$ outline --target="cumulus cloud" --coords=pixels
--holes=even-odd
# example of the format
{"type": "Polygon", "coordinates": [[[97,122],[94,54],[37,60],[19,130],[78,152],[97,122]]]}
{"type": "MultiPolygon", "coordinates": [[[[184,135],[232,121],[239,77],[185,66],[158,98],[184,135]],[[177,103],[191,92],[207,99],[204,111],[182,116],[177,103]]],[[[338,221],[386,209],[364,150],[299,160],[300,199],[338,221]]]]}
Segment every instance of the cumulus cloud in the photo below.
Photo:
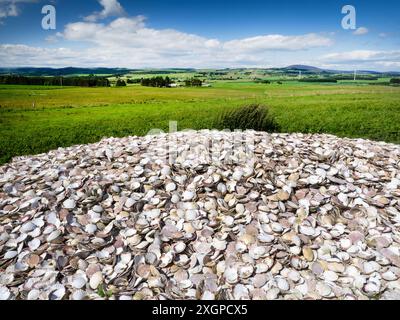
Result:
{"type": "Polygon", "coordinates": [[[360,27],[354,31],[353,34],[356,35],[364,35],[368,33],[370,31],[365,27],[360,27]]]}
{"type": "Polygon", "coordinates": [[[229,41],[224,44],[224,48],[231,49],[236,51],[253,52],[268,50],[285,50],[294,51],[320,47],[329,46],[334,43],[331,39],[313,33],[304,35],[297,36],[269,35],[261,36],[229,41]]]}
{"type": "MultiPolygon", "coordinates": [[[[260,35],[252,37],[227,41],[223,41],[219,39],[209,38],[172,29],[154,29],[146,26],[146,20],[145,16],[126,17],[124,10],[118,0],[98,0],[103,10],[92,13],[79,22],[67,24],[62,32],[46,38],[48,44],[58,43],[66,47],[56,48],[33,47],[24,45],[4,44],[0,46],[0,65],[5,66],[100,66],[137,68],[142,67],[200,67],[265,66],[271,62],[271,52],[298,52],[314,48],[330,46],[334,43],[328,36],[313,33],[301,35],[260,35]],[[109,22],[101,21],[109,17],[118,17],[109,22]]],[[[8,15],[17,14],[16,4],[22,2],[32,2],[36,0],[0,0],[0,4],[9,4],[8,15]]]]}
{"type": "Polygon", "coordinates": [[[20,13],[20,6],[18,6],[22,3],[30,3],[37,2],[37,0],[0,0],[0,23],[3,18],[11,17],[15,17],[19,15],[20,13]]]}
{"type": "Polygon", "coordinates": [[[209,38],[172,29],[154,29],[146,26],[146,18],[142,16],[134,17],[119,17],[107,23],[96,21],[83,21],[67,24],[62,32],[58,33],[56,37],[47,37],[48,43],[56,41],[61,45],[69,48],[45,48],[16,45],[1,45],[0,66],[18,66],[22,64],[34,66],[99,66],[137,68],[150,67],[156,68],[171,67],[231,67],[264,66],[270,64],[275,52],[280,52],[280,56],[311,49],[330,46],[334,42],[327,36],[313,33],[301,35],[264,35],[227,41],[213,38],[209,38]],[[81,49],[67,49],[77,47],[81,49]]]}
{"type": "Polygon", "coordinates": [[[64,32],[65,39],[70,40],[91,42],[101,46],[125,48],[146,48],[154,50],[169,51],[179,51],[208,50],[213,49],[249,53],[258,52],[268,50],[287,50],[291,51],[304,50],[317,47],[322,47],[331,45],[334,42],[329,38],[315,34],[309,34],[297,36],[271,35],[258,36],[254,37],[223,42],[217,39],[211,39],[170,29],[157,30],[146,27],[145,21],[145,17],[141,16],[130,18],[119,18],[108,24],[85,22],[79,22],[66,25],[64,32]]]}
{"type": "Polygon", "coordinates": [[[345,52],[339,53],[334,53],[328,54],[324,56],[324,60],[330,60],[336,62],[360,62],[367,61],[365,62],[378,61],[400,61],[400,51],[396,50],[392,51],[385,51],[363,50],[356,50],[354,51],[345,52]]]}
{"type": "MultiPolygon", "coordinates": [[[[24,45],[4,44],[6,45],[0,45],[0,61],[2,66],[51,66],[59,66],[58,60],[61,59],[68,65],[75,62],[74,61],[77,57],[78,52],[67,48],[43,48],[24,45]]],[[[85,63],[85,57],[81,57],[81,61],[85,63]]]]}
{"type": "Polygon", "coordinates": [[[355,50],[353,51],[327,54],[322,57],[322,61],[339,66],[346,67],[346,66],[351,67],[355,66],[360,68],[394,70],[399,68],[400,64],[400,50],[383,51],[367,50],[355,50]]]}
{"type": "Polygon", "coordinates": [[[266,35],[228,41],[222,41],[218,39],[208,38],[171,29],[154,29],[146,27],[146,19],[142,16],[136,17],[124,17],[118,18],[107,24],[94,22],[80,22],[67,24],[63,33],[64,40],[88,43],[96,50],[107,53],[132,66],[139,66],[144,65],[153,67],[158,66],[193,66],[197,65],[208,66],[212,63],[216,65],[232,65],[262,63],[266,63],[265,54],[272,51],[297,51],[333,45],[333,41],[328,37],[316,34],[311,34],[291,36],[283,35],[266,35]]]}
{"type": "Polygon", "coordinates": [[[120,16],[124,14],[125,12],[123,8],[120,3],[116,0],[98,0],[100,4],[103,8],[103,10],[99,12],[95,12],[92,14],[86,17],[85,18],[86,21],[92,22],[112,16],[120,16]]]}
{"type": "MultiPolygon", "coordinates": [[[[117,18],[108,23],[82,21],[66,25],[63,31],[52,37],[46,38],[49,44],[56,42],[65,48],[45,48],[20,45],[5,44],[0,46],[0,66],[97,66],[137,68],[193,67],[204,68],[262,66],[270,65],[271,61],[276,52],[288,55],[294,52],[301,52],[313,48],[330,46],[333,42],[330,38],[316,34],[294,35],[265,35],[227,41],[223,41],[219,39],[209,38],[172,29],[155,29],[147,27],[145,16],[123,17],[117,18]]],[[[282,64],[292,61],[283,61],[282,64]]]]}

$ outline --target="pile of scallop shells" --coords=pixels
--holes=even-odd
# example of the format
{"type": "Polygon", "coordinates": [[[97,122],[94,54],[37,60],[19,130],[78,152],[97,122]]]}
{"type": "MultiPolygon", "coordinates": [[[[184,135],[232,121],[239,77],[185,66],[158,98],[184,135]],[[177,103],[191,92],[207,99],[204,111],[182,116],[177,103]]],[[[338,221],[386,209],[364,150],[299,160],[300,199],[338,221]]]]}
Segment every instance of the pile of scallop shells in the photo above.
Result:
{"type": "Polygon", "coordinates": [[[125,299],[237,299],[400,299],[400,146],[363,140],[340,139],[329,135],[271,134],[250,131],[243,133],[235,132],[201,131],[116,139],[111,137],[95,144],[70,147],[31,157],[19,157],[0,168],[0,299],[125,299]],[[194,146],[212,138],[214,146],[222,148],[224,140],[233,138],[242,143],[233,152],[222,152],[216,161],[208,159],[194,146]],[[252,152],[253,161],[242,161],[239,156],[247,150],[252,152]],[[177,155],[172,164],[162,158],[171,150],[177,155]]]}

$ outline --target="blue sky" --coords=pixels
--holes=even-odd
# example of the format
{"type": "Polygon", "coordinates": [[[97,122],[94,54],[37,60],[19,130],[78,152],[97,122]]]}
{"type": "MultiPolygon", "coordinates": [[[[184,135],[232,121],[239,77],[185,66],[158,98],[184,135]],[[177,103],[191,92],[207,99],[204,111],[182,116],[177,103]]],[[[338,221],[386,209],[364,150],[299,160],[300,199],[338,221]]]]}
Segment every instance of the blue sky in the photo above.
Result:
{"type": "Polygon", "coordinates": [[[305,0],[301,1],[214,0],[192,1],[171,0],[165,1],[143,0],[0,0],[0,66],[14,67],[23,66],[44,66],[59,67],[70,66],[93,67],[101,66],[137,68],[184,67],[209,68],[238,67],[278,67],[294,64],[308,64],[326,68],[349,69],[400,70],[400,2],[396,0],[370,1],[305,0]],[[56,8],[57,30],[43,30],[41,26],[41,7],[50,3],[56,8]],[[356,12],[357,30],[344,30],[340,22],[344,16],[341,12],[343,5],[354,5],[356,12]]]}

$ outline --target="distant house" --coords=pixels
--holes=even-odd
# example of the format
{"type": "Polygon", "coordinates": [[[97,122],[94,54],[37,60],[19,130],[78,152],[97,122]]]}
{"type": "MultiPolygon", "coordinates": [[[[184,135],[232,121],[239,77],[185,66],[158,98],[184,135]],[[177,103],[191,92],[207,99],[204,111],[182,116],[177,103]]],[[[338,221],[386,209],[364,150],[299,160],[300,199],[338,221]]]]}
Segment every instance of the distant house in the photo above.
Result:
{"type": "Polygon", "coordinates": [[[180,85],[176,83],[172,83],[168,85],[170,86],[169,87],[173,88],[180,87],[180,85]]]}

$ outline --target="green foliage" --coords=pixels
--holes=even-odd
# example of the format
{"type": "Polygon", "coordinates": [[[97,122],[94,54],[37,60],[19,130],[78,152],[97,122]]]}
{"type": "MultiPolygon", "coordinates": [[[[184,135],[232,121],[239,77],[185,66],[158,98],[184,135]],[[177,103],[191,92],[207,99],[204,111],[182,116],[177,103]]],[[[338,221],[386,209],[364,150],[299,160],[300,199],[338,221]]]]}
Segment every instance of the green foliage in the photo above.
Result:
{"type": "Polygon", "coordinates": [[[203,83],[202,80],[201,80],[197,78],[193,78],[185,80],[185,86],[188,87],[201,87],[203,83]]]}
{"type": "Polygon", "coordinates": [[[141,83],[141,80],[143,79],[127,79],[127,84],[136,84],[141,83]]]}
{"type": "Polygon", "coordinates": [[[110,298],[112,296],[113,292],[112,290],[108,290],[108,291],[106,290],[104,284],[100,284],[98,288],[97,289],[97,293],[100,297],[105,298],[110,298]]]}
{"type": "Polygon", "coordinates": [[[224,112],[220,118],[219,123],[217,124],[219,128],[224,129],[237,130],[235,129],[245,130],[250,129],[258,131],[274,132],[278,131],[278,126],[277,124],[269,112],[268,107],[255,104],[247,105],[224,112]]]}
{"type": "Polygon", "coordinates": [[[392,78],[390,81],[391,84],[400,84],[400,78],[392,78]]]}
{"type": "Polygon", "coordinates": [[[170,78],[168,76],[164,78],[161,76],[155,76],[157,77],[147,78],[141,79],[141,84],[142,86],[157,87],[161,88],[166,87],[173,83],[172,82],[170,78]]]}
{"type": "Polygon", "coordinates": [[[266,84],[271,84],[271,81],[269,80],[264,80],[258,79],[254,81],[255,83],[266,84]]]}
{"type": "Polygon", "coordinates": [[[115,86],[118,87],[125,87],[127,85],[125,81],[121,79],[118,79],[115,86]]]}
{"type": "Polygon", "coordinates": [[[299,79],[299,82],[306,82],[323,83],[337,83],[338,80],[333,78],[302,78],[304,79],[299,79]]]}
{"type": "Polygon", "coordinates": [[[92,87],[106,87],[110,86],[108,78],[91,76],[87,77],[30,77],[15,75],[7,75],[5,76],[0,76],[0,84],[28,85],[56,86],[69,86],[92,87]]]}
{"type": "MultiPolygon", "coordinates": [[[[379,78],[377,76],[367,75],[361,75],[357,74],[356,76],[356,80],[377,81],[379,78]]],[[[348,74],[346,75],[337,75],[332,77],[333,79],[340,80],[354,80],[354,74],[348,74]]]]}

